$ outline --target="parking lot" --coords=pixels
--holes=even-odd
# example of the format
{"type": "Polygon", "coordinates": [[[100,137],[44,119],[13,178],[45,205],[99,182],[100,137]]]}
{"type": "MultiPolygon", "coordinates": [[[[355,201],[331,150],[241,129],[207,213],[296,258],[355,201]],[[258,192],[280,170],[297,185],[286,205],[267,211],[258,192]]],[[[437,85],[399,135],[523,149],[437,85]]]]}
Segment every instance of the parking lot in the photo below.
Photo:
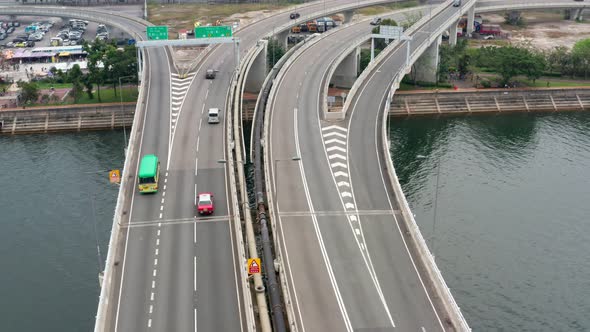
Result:
{"type": "MultiPolygon", "coordinates": [[[[97,29],[100,33],[99,24],[94,22],[88,22],[85,26],[85,30],[80,35],[78,40],[75,34],[70,35],[75,29],[70,22],[70,18],[57,18],[37,17],[23,16],[11,19],[5,16],[0,16],[0,22],[2,22],[2,30],[5,30],[5,38],[0,40],[0,47],[10,49],[40,47],[59,46],[66,46],[82,44],[84,40],[92,41],[97,37],[97,29]],[[51,39],[57,37],[61,30],[61,34],[62,40],[61,45],[55,45],[58,41],[54,41],[54,45],[51,44],[51,39]],[[35,38],[35,32],[32,27],[25,31],[32,24],[38,25],[37,31],[44,31],[35,38]],[[19,38],[25,41],[24,46],[22,43],[18,44],[12,41],[19,38]],[[69,37],[75,37],[77,41],[72,43],[69,37]],[[14,22],[18,22],[18,26],[9,27],[14,22]],[[30,39],[34,40],[34,45],[30,43],[25,42],[30,39]]],[[[106,26],[109,39],[116,38],[126,38],[127,34],[119,30],[106,26]]]]}

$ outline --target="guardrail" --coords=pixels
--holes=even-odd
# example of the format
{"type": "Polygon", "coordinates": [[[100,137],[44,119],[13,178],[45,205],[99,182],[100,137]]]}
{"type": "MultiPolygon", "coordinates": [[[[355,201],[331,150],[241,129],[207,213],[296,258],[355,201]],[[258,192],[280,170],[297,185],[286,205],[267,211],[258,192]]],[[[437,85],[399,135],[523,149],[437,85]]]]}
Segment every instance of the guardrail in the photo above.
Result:
{"type": "Polygon", "coordinates": [[[145,84],[141,84],[132,128],[128,147],[132,148],[126,151],[125,159],[114,217],[109,244],[109,248],[106,260],[105,266],[103,283],[101,288],[94,332],[100,332],[108,330],[106,324],[108,306],[114,290],[112,289],[113,273],[112,269],[116,266],[115,258],[117,254],[117,243],[119,239],[123,217],[127,214],[123,206],[125,199],[134,188],[134,177],[131,171],[138,162],[129,157],[138,155],[139,144],[135,143],[140,138],[142,131],[144,116],[146,111],[144,101],[146,94],[149,89],[149,79],[147,67],[149,60],[147,56],[147,52],[143,51],[143,68],[141,82],[148,83],[148,89],[145,88],[145,84]]]}
{"type": "MultiPolygon", "coordinates": [[[[239,234],[241,235],[239,248],[239,252],[242,262],[240,272],[242,279],[245,300],[250,311],[247,316],[248,324],[252,331],[256,331],[256,323],[254,317],[254,310],[251,297],[251,290],[247,272],[247,258],[258,258],[255,238],[248,201],[247,188],[244,171],[244,163],[242,149],[240,130],[242,101],[242,88],[246,81],[245,69],[249,67],[260,50],[254,47],[249,49],[245,57],[243,58],[238,71],[234,73],[230,90],[231,94],[230,100],[233,107],[228,120],[227,147],[233,147],[234,154],[229,151],[228,156],[230,163],[230,183],[232,186],[232,195],[235,195],[234,210],[238,216],[233,219],[239,234]],[[246,241],[248,244],[248,256],[246,256],[245,247],[243,241],[244,234],[242,231],[241,219],[239,217],[240,212],[245,219],[246,237],[246,241]],[[240,196],[238,194],[234,170],[237,169],[240,196]],[[239,200],[241,200],[242,209],[240,210],[239,200]]],[[[268,308],[264,292],[264,286],[260,274],[253,276],[254,282],[254,290],[256,295],[260,325],[263,332],[270,331],[270,322],[268,316],[268,308]]]]}
{"type": "Polygon", "coordinates": [[[266,142],[263,151],[263,161],[264,177],[264,185],[267,190],[266,196],[270,219],[271,231],[273,235],[273,243],[275,250],[275,254],[279,267],[278,271],[280,279],[281,288],[286,309],[288,323],[292,332],[298,331],[295,322],[295,315],[293,307],[293,302],[287,282],[287,278],[284,259],[281,253],[279,239],[277,232],[277,215],[275,209],[275,205],[272,194],[269,191],[272,186],[270,180],[269,157],[270,149],[270,119],[269,117],[273,98],[276,93],[276,87],[273,82],[279,82],[284,74],[281,68],[290,66],[296,57],[302,54],[301,46],[312,44],[320,40],[317,36],[313,35],[308,39],[312,40],[300,43],[291,48],[275,65],[265,80],[262,89],[263,93],[259,95],[257,102],[257,112],[261,112],[264,107],[264,114],[256,116],[259,118],[264,116],[263,123],[258,125],[263,126],[260,141],[266,142]],[[278,75],[281,75],[279,79],[278,75]]]}
{"type": "Polygon", "coordinates": [[[442,275],[435,262],[434,257],[429,250],[411,211],[396,174],[390,152],[387,131],[387,118],[390,107],[390,103],[394,93],[401,79],[399,74],[392,79],[391,84],[392,88],[388,91],[388,95],[386,101],[381,117],[381,136],[383,153],[390,182],[395,194],[397,202],[400,207],[404,222],[410,233],[413,244],[429,278],[433,283],[434,289],[438,298],[441,299],[447,313],[454,327],[460,331],[471,331],[462,313],[460,308],[455,301],[442,275]]]}

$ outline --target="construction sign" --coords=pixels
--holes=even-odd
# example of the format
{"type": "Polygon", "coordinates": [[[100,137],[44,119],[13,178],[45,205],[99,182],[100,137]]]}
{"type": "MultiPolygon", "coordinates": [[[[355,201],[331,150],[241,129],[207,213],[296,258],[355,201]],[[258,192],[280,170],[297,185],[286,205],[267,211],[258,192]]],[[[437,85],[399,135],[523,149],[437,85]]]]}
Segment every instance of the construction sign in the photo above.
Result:
{"type": "Polygon", "coordinates": [[[261,265],[260,258],[251,258],[249,259],[248,260],[248,274],[257,274],[261,273],[261,265]]]}
{"type": "Polygon", "coordinates": [[[109,179],[111,183],[120,183],[120,171],[117,169],[109,171],[109,179]]]}

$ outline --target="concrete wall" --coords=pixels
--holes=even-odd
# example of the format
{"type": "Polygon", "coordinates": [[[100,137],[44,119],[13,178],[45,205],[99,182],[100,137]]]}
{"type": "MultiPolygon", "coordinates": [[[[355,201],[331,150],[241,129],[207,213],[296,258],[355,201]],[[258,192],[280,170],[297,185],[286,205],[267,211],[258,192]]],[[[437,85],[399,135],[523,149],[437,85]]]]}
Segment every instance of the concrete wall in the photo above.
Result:
{"type": "Polygon", "coordinates": [[[356,80],[357,79],[360,67],[360,48],[356,47],[351,53],[346,56],[343,60],[337,67],[332,77],[331,82],[335,87],[351,88],[356,80]]]}
{"type": "Polygon", "coordinates": [[[9,110],[0,112],[0,135],[44,132],[93,130],[112,129],[132,126],[136,105],[135,103],[124,103],[122,107],[119,103],[108,104],[93,106],[60,106],[9,110]]]}
{"type": "Polygon", "coordinates": [[[492,112],[514,112],[567,111],[586,110],[590,109],[590,89],[583,89],[575,88],[569,89],[558,88],[554,89],[505,89],[475,90],[463,92],[446,91],[442,92],[410,92],[396,93],[391,104],[390,114],[396,116],[451,114],[468,114],[492,112]]]}
{"type": "Polygon", "coordinates": [[[416,81],[427,82],[431,82],[433,83],[437,81],[437,74],[439,59],[439,46],[441,42],[441,36],[439,36],[426,50],[414,64],[412,67],[412,72],[413,70],[412,76],[416,81]]]}

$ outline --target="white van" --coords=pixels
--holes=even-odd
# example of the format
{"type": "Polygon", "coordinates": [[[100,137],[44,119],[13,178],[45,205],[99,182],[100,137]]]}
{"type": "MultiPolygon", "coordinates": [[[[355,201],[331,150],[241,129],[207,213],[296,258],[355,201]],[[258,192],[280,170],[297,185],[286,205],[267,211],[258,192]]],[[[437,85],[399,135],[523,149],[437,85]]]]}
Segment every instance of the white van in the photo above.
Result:
{"type": "Polygon", "coordinates": [[[219,123],[220,121],[219,116],[220,110],[217,108],[210,108],[208,111],[208,123],[219,123]]]}

